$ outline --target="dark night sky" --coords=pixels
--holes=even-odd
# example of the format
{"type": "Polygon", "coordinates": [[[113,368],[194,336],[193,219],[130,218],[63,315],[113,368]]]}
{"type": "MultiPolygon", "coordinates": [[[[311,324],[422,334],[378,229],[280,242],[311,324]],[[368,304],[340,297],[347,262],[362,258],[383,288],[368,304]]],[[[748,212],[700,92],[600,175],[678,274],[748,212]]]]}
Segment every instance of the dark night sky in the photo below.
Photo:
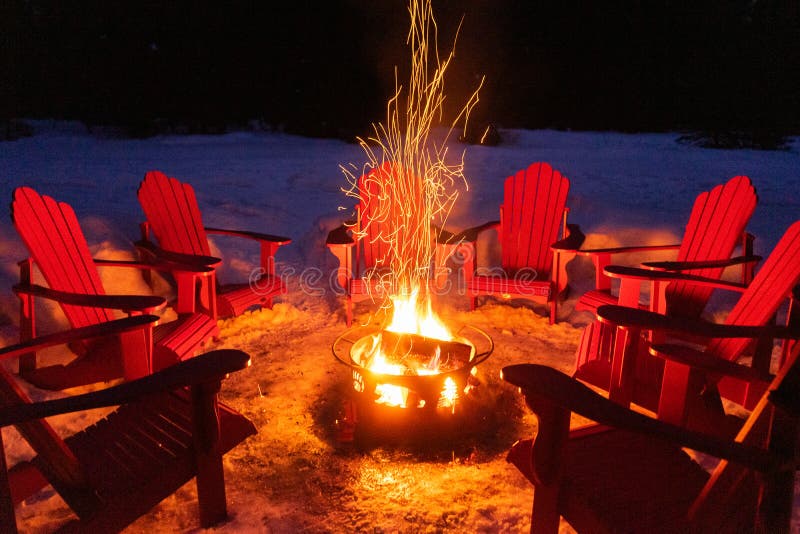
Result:
{"type": "MultiPolygon", "coordinates": [[[[363,132],[367,123],[382,119],[386,99],[392,89],[394,64],[403,70],[409,61],[404,39],[408,26],[405,0],[291,1],[281,7],[272,2],[219,2],[207,5],[189,1],[149,2],[6,0],[0,3],[0,118],[21,117],[74,118],[97,124],[118,124],[146,134],[156,119],[208,128],[256,118],[301,134],[350,136],[363,132]]],[[[440,31],[440,50],[449,50],[458,20],[465,16],[447,86],[448,104],[459,107],[484,73],[487,78],[475,116],[477,122],[509,127],[636,130],[758,128],[797,132],[800,115],[800,1],[672,1],[668,0],[588,1],[433,0],[440,31]]]]}

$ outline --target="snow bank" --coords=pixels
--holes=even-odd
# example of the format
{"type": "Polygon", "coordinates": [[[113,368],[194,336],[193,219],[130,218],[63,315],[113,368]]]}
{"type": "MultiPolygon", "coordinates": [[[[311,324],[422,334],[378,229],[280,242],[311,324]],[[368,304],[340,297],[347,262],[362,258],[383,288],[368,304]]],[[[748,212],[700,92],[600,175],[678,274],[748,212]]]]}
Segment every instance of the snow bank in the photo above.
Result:
{"type": "MultiPolygon", "coordinates": [[[[498,376],[503,365],[538,361],[570,373],[585,314],[570,313],[575,297],[591,285],[594,270],[585,259],[568,266],[575,291],[562,309],[564,321],[550,327],[542,309],[490,300],[471,313],[463,296],[442,299],[445,318],[485,329],[497,344],[493,356],[478,369],[483,388],[496,398],[512,398],[523,418],[488,442],[458,443],[431,456],[387,448],[355,450],[334,441],[330,423],[349,384],[349,373],[332,358],[329,345],[344,329],[342,300],[327,282],[336,262],[323,245],[328,231],[345,219],[352,202],[339,190],[345,183],[338,164],[363,161],[359,146],[342,142],[265,133],[238,133],[219,136],[166,136],[143,140],[97,139],[74,126],[39,122],[36,136],[0,144],[0,197],[10,201],[13,187],[26,185],[73,205],[96,256],[130,260],[143,216],[136,200],[136,187],[148,169],[159,169],[194,185],[206,224],[290,236],[294,242],[277,252],[278,270],[286,277],[291,291],[272,308],[222,321],[219,347],[238,347],[253,355],[252,367],[227,379],[221,397],[253,420],[260,431],[225,457],[230,519],[218,532],[438,531],[527,532],[532,491],[528,483],[502,459],[513,438],[534,432],[535,420],[498,376]]],[[[800,212],[800,162],[797,147],[781,152],[706,150],[676,143],[674,134],[639,135],[543,131],[503,131],[503,144],[493,148],[477,146],[467,148],[465,173],[469,183],[449,221],[454,230],[497,218],[504,177],[536,161],[547,161],[571,179],[570,217],[587,235],[587,246],[677,243],[696,194],[739,173],[751,176],[760,199],[749,229],[756,234],[756,252],[765,254],[800,212]]],[[[26,255],[7,215],[0,227],[0,335],[5,345],[15,340],[18,302],[9,289],[18,279],[16,263],[26,255]]],[[[194,489],[191,483],[129,528],[130,532],[192,531],[196,526],[194,489]]],[[[67,519],[69,512],[52,490],[47,490],[17,510],[23,532],[47,531],[67,519]]],[[[222,279],[242,279],[258,262],[258,249],[226,238],[214,238],[214,253],[228,260],[222,279]]],[[[102,273],[108,293],[152,293],[170,296],[170,287],[161,279],[150,289],[133,269],[123,274],[102,273]]],[[[2,430],[11,463],[30,455],[12,429],[2,430]]],[[[74,432],[98,413],[54,418],[59,431],[74,432]]],[[[57,309],[42,309],[43,327],[57,328],[64,323],[57,309]]],[[[479,251],[486,262],[498,253],[490,236],[479,251]]],[[[357,320],[365,321],[374,308],[367,301],[356,307],[357,320]]]]}

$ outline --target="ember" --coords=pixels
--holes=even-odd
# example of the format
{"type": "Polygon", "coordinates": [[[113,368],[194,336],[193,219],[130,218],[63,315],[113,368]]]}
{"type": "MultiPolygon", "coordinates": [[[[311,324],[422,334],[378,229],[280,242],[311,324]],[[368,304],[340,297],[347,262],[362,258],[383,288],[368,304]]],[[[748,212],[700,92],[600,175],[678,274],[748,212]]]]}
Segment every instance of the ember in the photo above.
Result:
{"type": "MultiPolygon", "coordinates": [[[[343,362],[354,367],[355,388],[376,396],[377,404],[404,407],[435,408],[439,406],[454,410],[457,399],[468,388],[467,377],[476,364],[475,347],[467,340],[455,338],[433,312],[429,290],[430,268],[435,254],[439,234],[458,195],[454,188],[457,178],[466,184],[463,174],[463,158],[455,164],[446,163],[448,133],[442,144],[429,141],[430,129],[442,115],[444,73],[453,55],[440,62],[435,38],[436,28],[430,0],[411,0],[408,7],[411,20],[408,41],[411,51],[411,74],[406,95],[401,95],[401,87],[397,84],[395,94],[388,102],[386,123],[374,126],[374,137],[360,141],[368,159],[360,179],[347,167],[341,167],[351,187],[344,193],[356,198],[369,214],[363,221],[360,210],[356,219],[364,225],[351,228],[355,238],[376,243],[381,253],[367,277],[367,292],[373,287],[389,287],[392,315],[388,326],[353,341],[347,358],[340,357],[336,350],[341,337],[334,344],[334,354],[343,362]]],[[[477,90],[451,126],[466,116],[477,101],[477,90]]]]}

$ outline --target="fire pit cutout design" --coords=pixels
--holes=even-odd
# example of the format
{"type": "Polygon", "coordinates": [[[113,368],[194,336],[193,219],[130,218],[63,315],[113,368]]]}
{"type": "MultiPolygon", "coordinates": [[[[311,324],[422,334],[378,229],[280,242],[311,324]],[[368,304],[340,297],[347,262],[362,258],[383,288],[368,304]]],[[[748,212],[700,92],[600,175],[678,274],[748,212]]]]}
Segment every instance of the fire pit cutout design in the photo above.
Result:
{"type": "Polygon", "coordinates": [[[354,392],[375,404],[400,408],[433,410],[441,407],[454,413],[459,398],[471,389],[470,378],[478,365],[487,359],[493,350],[493,343],[490,336],[475,326],[465,325],[455,333],[452,340],[439,340],[417,334],[397,333],[374,326],[356,327],[346,331],[335,340],[332,346],[333,357],[352,370],[354,392]]]}

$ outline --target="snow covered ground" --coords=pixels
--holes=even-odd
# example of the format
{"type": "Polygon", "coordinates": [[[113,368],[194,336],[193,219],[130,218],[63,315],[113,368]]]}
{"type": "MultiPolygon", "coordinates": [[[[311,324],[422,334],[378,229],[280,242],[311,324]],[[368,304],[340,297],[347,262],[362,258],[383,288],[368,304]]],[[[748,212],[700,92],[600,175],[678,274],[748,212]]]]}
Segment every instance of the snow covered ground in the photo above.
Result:
{"type": "MultiPolygon", "coordinates": [[[[331,424],[349,373],[331,357],[330,344],[344,328],[343,303],[325,283],[335,263],[323,244],[328,231],[339,224],[351,203],[339,189],[346,184],[338,165],[365,161],[357,144],[271,133],[235,133],[218,136],[167,136],[141,140],[102,139],[88,135],[79,124],[38,122],[36,136],[0,144],[0,197],[10,201],[13,188],[25,184],[74,207],[95,254],[104,257],[129,257],[143,216],[136,200],[136,189],[146,170],[159,169],[195,186],[206,225],[260,231],[292,237],[293,243],[278,252],[278,267],[289,282],[290,291],[274,308],[223,321],[218,347],[238,347],[252,354],[254,366],[226,380],[221,397],[253,420],[260,432],[225,456],[230,519],[219,532],[482,531],[527,532],[532,490],[525,480],[504,461],[504,452],[517,437],[530,434],[536,423],[528,413],[510,423],[492,421],[492,439],[475,435],[460,443],[440,444],[427,451],[381,447],[357,450],[336,442],[331,424]]],[[[708,150],[675,143],[677,134],[630,134],[541,131],[502,131],[503,143],[496,147],[468,146],[465,161],[469,190],[462,193],[448,225],[455,230],[496,218],[504,177],[536,161],[547,161],[571,179],[570,217],[588,236],[587,245],[677,242],[696,194],[737,174],[750,175],[760,199],[748,229],[756,235],[756,252],[765,255],[791,222],[800,217],[800,147],[795,143],[789,151],[708,150]]],[[[493,356],[478,370],[486,392],[510,416],[517,412],[502,402],[514,395],[499,379],[499,368],[517,362],[545,362],[569,373],[585,314],[571,313],[573,299],[562,308],[562,322],[550,327],[540,310],[491,302],[469,313],[465,299],[454,296],[444,301],[443,313],[450,321],[473,324],[487,331],[497,344],[493,356]]],[[[17,302],[10,289],[18,276],[16,262],[27,255],[7,216],[0,226],[0,343],[9,344],[16,340],[17,302]]],[[[130,532],[187,532],[196,528],[194,487],[191,483],[129,528],[130,532]]],[[[53,490],[46,490],[16,511],[23,532],[50,531],[70,514],[53,490]]],[[[221,238],[213,244],[228,262],[222,280],[246,277],[257,261],[258,251],[221,238]]],[[[134,274],[104,276],[108,293],[131,293],[151,290],[134,274]]],[[[12,429],[2,430],[11,464],[29,453],[12,429]]],[[[576,295],[591,284],[592,269],[577,261],[570,268],[576,295]]],[[[84,426],[88,416],[55,417],[57,428],[69,431],[84,426]]],[[[50,329],[64,323],[56,311],[42,310],[44,322],[50,329]]],[[[355,309],[365,321],[372,307],[366,302],[355,309]]],[[[490,242],[483,247],[490,259],[497,248],[490,242]]]]}

